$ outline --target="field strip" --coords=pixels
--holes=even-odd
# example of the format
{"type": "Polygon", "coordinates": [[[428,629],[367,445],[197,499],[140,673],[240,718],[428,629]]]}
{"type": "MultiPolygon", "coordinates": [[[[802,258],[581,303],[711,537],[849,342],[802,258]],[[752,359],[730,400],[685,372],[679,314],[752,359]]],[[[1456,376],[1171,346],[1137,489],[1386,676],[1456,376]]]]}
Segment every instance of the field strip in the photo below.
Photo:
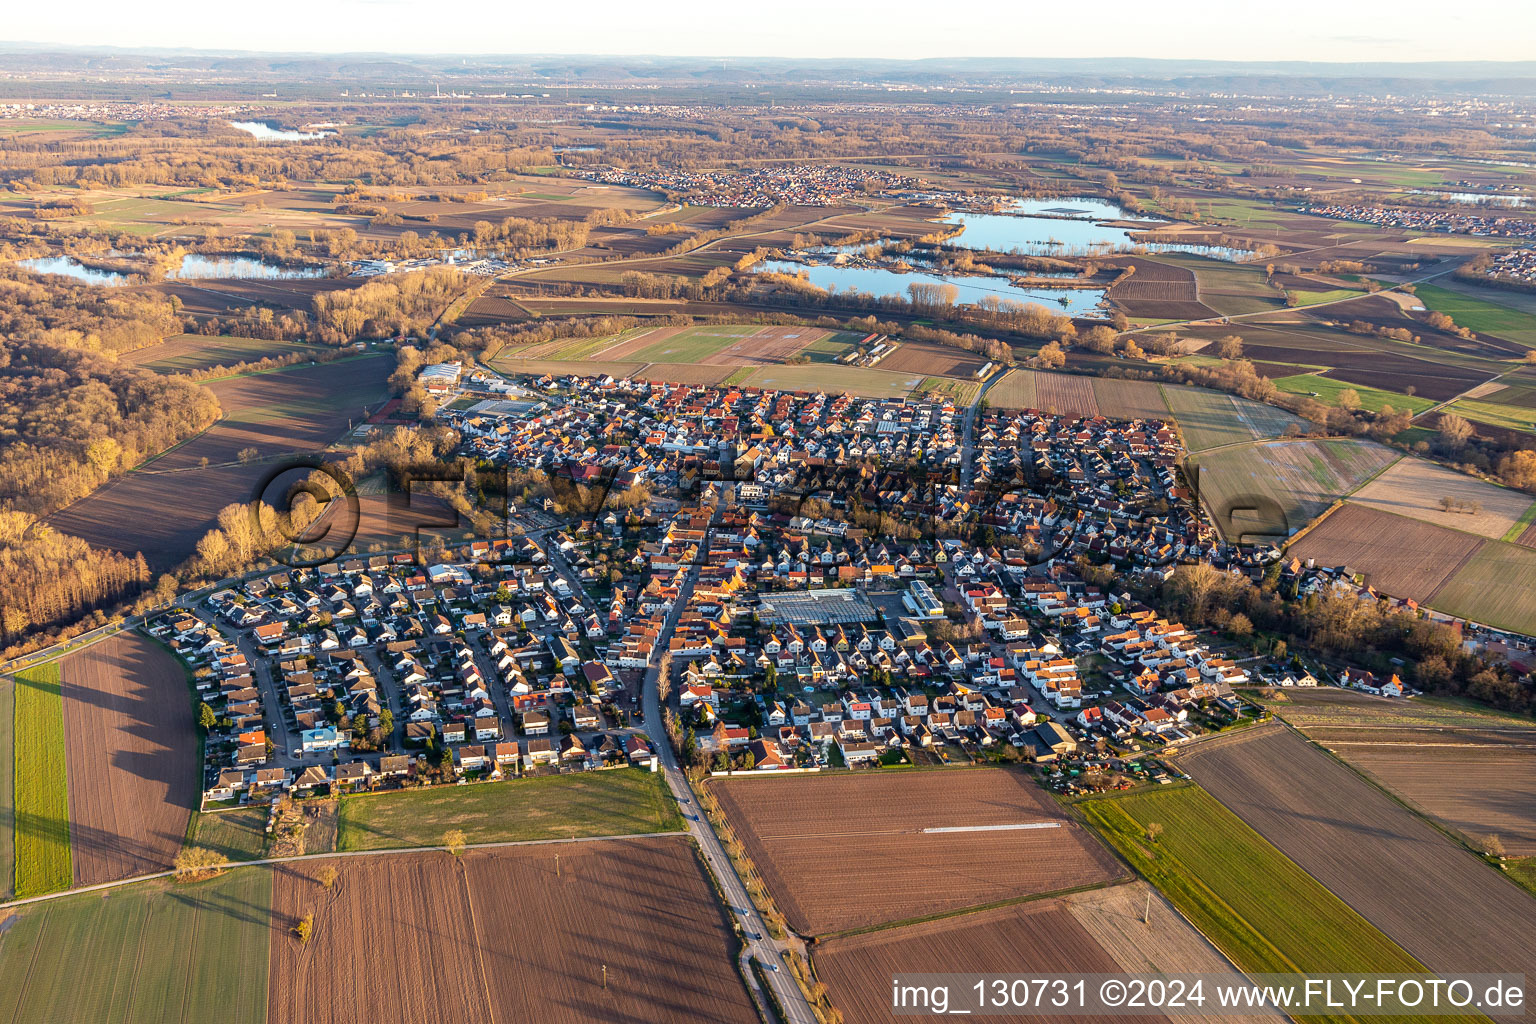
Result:
{"type": "Polygon", "coordinates": [[[922,833],[965,833],[1044,829],[1060,828],[1063,823],[1054,821],[1036,822],[1005,824],[965,826],[935,827],[922,829],[922,833]]]}
{"type": "MultiPolygon", "coordinates": [[[[225,862],[212,867],[223,870],[308,860],[413,854],[448,850],[446,846],[414,846],[369,850],[321,852],[273,858],[225,862]]],[[[671,837],[690,836],[687,830],[643,833],[464,844],[463,850],[476,850],[671,837]]],[[[99,891],[150,880],[174,876],[174,869],[109,882],[75,888],[28,898],[0,902],[0,911],[78,894],[99,891]]]]}
{"type": "Polygon", "coordinates": [[[1513,543],[1518,542],[1524,531],[1536,521],[1536,501],[1533,501],[1530,507],[1525,510],[1515,523],[1500,539],[1505,542],[1513,543]]]}

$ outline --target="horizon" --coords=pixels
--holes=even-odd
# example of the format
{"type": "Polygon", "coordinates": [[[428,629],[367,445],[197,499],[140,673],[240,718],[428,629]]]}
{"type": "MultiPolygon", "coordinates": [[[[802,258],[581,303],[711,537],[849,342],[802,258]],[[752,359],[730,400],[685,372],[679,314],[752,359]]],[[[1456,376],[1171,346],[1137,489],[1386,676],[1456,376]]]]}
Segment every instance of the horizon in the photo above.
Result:
{"type": "Polygon", "coordinates": [[[1498,33],[1491,36],[1480,22],[1442,20],[1439,7],[1422,0],[1391,4],[1375,0],[1341,9],[1322,0],[1301,0],[1283,21],[1201,0],[1186,5],[1177,15],[1152,14],[1127,0],[1112,0],[1086,29],[1078,12],[1052,8],[1025,12],[994,0],[972,0],[946,9],[941,22],[913,11],[887,10],[875,19],[801,0],[786,0],[766,26],[754,26],[749,42],[740,28],[698,0],[684,0],[646,11],[602,0],[575,25],[562,11],[539,8],[518,12],[516,24],[498,23],[499,11],[483,0],[472,0],[456,9],[462,17],[401,28],[389,14],[410,14],[406,0],[346,0],[318,7],[285,0],[268,4],[259,23],[232,11],[213,12],[192,0],[171,0],[155,5],[160,16],[147,23],[139,11],[97,0],[85,0],[67,11],[32,8],[9,18],[7,46],[134,49],[318,55],[656,57],[719,59],[878,59],[912,61],[931,59],[1137,59],[1344,64],[1367,63],[1522,62],[1536,52],[1536,9],[1511,10],[1501,14],[1498,33]],[[346,46],[315,47],[315,39],[347,39],[346,46]],[[303,25],[304,46],[292,45],[293,25],[303,25]]]}

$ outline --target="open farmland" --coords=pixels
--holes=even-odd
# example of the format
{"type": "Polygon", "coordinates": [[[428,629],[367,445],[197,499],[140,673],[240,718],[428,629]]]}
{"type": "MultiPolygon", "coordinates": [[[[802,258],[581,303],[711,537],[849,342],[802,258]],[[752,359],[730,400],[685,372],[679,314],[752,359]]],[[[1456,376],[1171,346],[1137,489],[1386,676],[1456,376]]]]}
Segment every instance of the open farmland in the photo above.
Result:
{"type": "Polygon", "coordinates": [[[169,869],[186,836],[188,818],[198,798],[198,741],[183,664],[156,642],[132,633],[105,639],[60,661],[69,784],[68,793],[74,884],[87,885],[169,869]]]}
{"type": "MultiPolygon", "coordinates": [[[[1226,973],[1233,971],[1233,963],[1145,881],[1071,894],[1061,898],[1074,918],[1115,961],[1120,971],[1139,974],[1226,973]]],[[[1282,1020],[1278,1012],[1261,1015],[1223,1015],[1223,1021],[1282,1020]]],[[[1200,1016],[1167,1012],[1170,1021],[1198,1021],[1200,1016]]]]}
{"type": "MultiPolygon", "coordinates": [[[[1061,900],[1048,900],[972,913],[947,919],[831,939],[815,946],[814,961],[818,978],[827,985],[829,998],[850,1024],[914,1019],[892,1012],[891,978],[918,973],[976,973],[1015,975],[1023,971],[1066,974],[1119,972],[1121,965],[1094,938],[1061,900]]],[[[1166,1017],[1154,1014],[1143,1017],[1107,1015],[1093,1019],[1107,1021],[1167,1021],[1166,1017]]],[[[1021,1021],[1046,1019],[1024,1015],[987,1016],[991,1020],[1021,1021]]]]}
{"type": "Polygon", "coordinates": [[[1262,973],[1342,971],[1416,973],[1421,967],[1411,956],[1199,787],[1185,786],[1087,801],[1080,805],[1093,825],[1210,940],[1243,971],[1262,973]],[[1164,830],[1155,844],[1146,837],[1147,827],[1155,822],[1164,830]]]}
{"type": "Polygon", "coordinates": [[[438,845],[447,829],[462,829],[470,843],[553,839],[670,831],[682,828],[682,819],[660,775],[631,767],[598,772],[521,779],[470,786],[346,796],[341,802],[337,848],[343,851],[438,845]]]}
{"type": "Polygon", "coordinates": [[[162,879],[133,884],[104,893],[84,893],[20,909],[12,926],[0,932],[0,1023],[25,1024],[40,1022],[164,1022],[168,1024],[264,1024],[267,1020],[267,975],[272,877],[268,868],[244,868],[207,881],[178,885],[162,879]]]}
{"type": "Polygon", "coordinates": [[[443,853],[308,862],[279,873],[274,892],[270,992],[270,1020],[346,1024],[384,1020],[523,1021],[576,1024],[592,1021],[650,1021],[677,1024],[701,1020],[754,1024],[758,1017],[734,963],[735,938],[692,846],[685,838],[655,838],[470,851],[460,860],[443,853]],[[304,913],[314,913],[314,937],[303,947],[288,930],[304,913]],[[313,880],[325,863],[341,872],[331,893],[313,880]],[[347,995],[336,992],[343,978],[347,995]]]}
{"type": "Polygon", "coordinates": [[[15,880],[14,863],[14,774],[15,764],[13,743],[14,739],[14,701],[16,685],[13,678],[0,678],[0,901],[11,896],[15,880]]]}
{"type": "Polygon", "coordinates": [[[1098,416],[1100,412],[1094,391],[1092,377],[1062,374],[1040,374],[1036,382],[1038,407],[1043,411],[1073,418],[1098,416]]]}
{"type": "Polygon", "coordinates": [[[1417,285],[1416,294],[1429,309],[1449,315],[1457,325],[1515,342],[1528,348],[1536,348],[1536,324],[1530,314],[1500,303],[1487,295],[1486,290],[1467,285],[1465,291],[1461,290],[1462,282],[1457,280],[1458,290],[1427,284],[1417,285]]]}
{"type": "Polygon", "coordinates": [[[1094,377],[1092,381],[1096,402],[1102,414],[1117,419],[1156,419],[1166,422],[1172,419],[1160,387],[1157,382],[1094,377]]]}
{"type": "Polygon", "coordinates": [[[1313,738],[1427,816],[1435,818],[1474,842],[1495,834],[1511,856],[1536,856],[1536,731],[1524,734],[1525,745],[1484,743],[1479,735],[1422,736],[1413,732],[1374,733],[1370,738],[1354,738],[1354,734],[1334,731],[1313,738]]]}
{"type": "Polygon", "coordinates": [[[267,841],[265,830],[269,815],[267,804],[257,804],[233,809],[197,812],[189,845],[211,850],[231,861],[259,859],[265,852],[267,841]]]}
{"type": "Polygon", "coordinates": [[[1015,368],[1009,370],[990,387],[986,394],[986,400],[992,407],[1006,409],[1034,409],[1038,406],[1037,375],[1035,371],[1025,368],[1015,368]]]}
{"type": "Polygon", "coordinates": [[[1404,458],[1352,496],[1352,501],[1361,505],[1493,539],[1502,538],[1512,530],[1532,507],[1533,499],[1530,495],[1481,480],[1422,459],[1404,458]],[[1442,498],[1450,498],[1470,511],[1446,511],[1441,505],[1442,498]],[[1469,510],[1474,503],[1479,510],[1469,510]]]}
{"type": "Polygon", "coordinates": [[[879,367],[886,370],[954,377],[969,381],[975,380],[977,374],[988,361],[985,357],[958,349],[928,343],[903,341],[894,353],[879,363],[879,367]]]}
{"type": "Polygon", "coordinates": [[[1301,425],[1303,421],[1287,411],[1217,391],[1179,385],[1170,385],[1162,388],[1169,406],[1190,451],[1197,452],[1225,445],[1279,437],[1292,425],[1301,425]]]}
{"type": "Polygon", "coordinates": [[[1526,634],[1536,633],[1536,565],[1536,549],[1497,541],[1487,541],[1430,597],[1431,606],[1453,615],[1526,634]]]}
{"type": "MultiPolygon", "coordinates": [[[[1436,401],[1448,400],[1491,378],[1502,366],[1497,362],[1381,338],[1352,334],[1306,315],[1298,323],[1297,314],[1291,313],[1243,322],[1244,356],[1260,362],[1327,369],[1328,378],[1406,396],[1411,387],[1415,396],[1436,401]]],[[[1327,306],[1315,314],[1318,318],[1334,310],[1327,306]]],[[[1403,409],[1407,402],[1394,403],[1403,409]]]]}
{"type": "Polygon", "coordinates": [[[170,569],[188,557],[226,504],[248,501],[256,484],[270,471],[270,464],[239,462],[239,452],[254,447],[263,459],[321,450],[343,435],[349,423],[362,423],[368,408],[383,399],[392,360],[383,355],[239,376],[210,382],[225,415],[207,431],[128,474],[109,483],[49,519],[55,528],[106,548],[128,552],[142,551],[153,570],[170,569]]]}
{"type": "Polygon", "coordinates": [[[14,760],[13,764],[14,820],[14,893],[19,899],[68,888],[71,883],[69,804],[65,757],[64,728],[59,663],[52,662],[14,674],[14,760]]]}
{"type": "Polygon", "coordinates": [[[1200,319],[1214,315],[1213,310],[1200,301],[1194,272],[1186,267],[1179,267],[1141,257],[1129,257],[1122,265],[1135,267],[1134,274],[1123,278],[1106,291],[1106,297],[1130,317],[1155,320],[1179,320],[1200,319]]]}
{"type": "Polygon", "coordinates": [[[1363,482],[1401,456],[1397,452],[1372,442],[1347,440],[1296,440],[1266,442],[1220,449],[1200,458],[1200,496],[1226,539],[1234,542],[1244,535],[1261,542],[1294,533],[1324,511],[1335,500],[1350,493],[1363,482]]]}
{"type": "Polygon", "coordinates": [[[161,343],[123,354],[122,362],[163,373],[183,373],[296,354],[308,356],[329,350],[313,345],[229,336],[209,336],[191,334],[175,337],[161,343]]]}
{"type": "Polygon", "coordinates": [[[734,778],[710,783],[730,823],[792,927],[803,934],[825,934],[1107,881],[1121,874],[1112,857],[1061,812],[1036,785],[1021,773],[998,768],[960,772],[939,771],[762,779],[734,778]],[[924,829],[1029,823],[1046,827],[1013,830],[934,833],[924,829]]]}
{"type": "Polygon", "coordinates": [[[1167,254],[1156,257],[1154,261],[1191,270],[1196,278],[1198,300],[1220,315],[1249,314],[1280,308],[1284,302],[1281,293],[1267,283],[1262,266],[1244,265],[1183,254],[1167,254]]]}
{"type": "Polygon", "coordinates": [[[1536,973],[1536,917],[1529,902],[1507,880],[1321,750],[1283,726],[1261,727],[1198,745],[1179,760],[1183,767],[1219,800],[1352,908],[1434,971],[1536,973]]]}
{"type": "Polygon", "coordinates": [[[1376,412],[1389,405],[1396,410],[1407,410],[1417,414],[1430,408],[1435,404],[1431,400],[1338,380],[1317,374],[1304,373],[1276,378],[1274,382],[1279,390],[1287,393],[1315,397],[1326,405],[1338,406],[1341,392],[1352,390],[1357,394],[1360,408],[1376,412]]]}
{"type": "Polygon", "coordinates": [[[1355,727],[1388,731],[1402,729],[1429,730],[1536,730],[1536,721],[1467,702],[1420,697],[1409,699],[1382,698],[1357,691],[1327,687],[1277,690],[1277,699],[1270,707],[1288,722],[1310,735],[1321,729],[1355,727]]]}
{"type": "Polygon", "coordinates": [[[1482,542],[1474,536],[1349,502],[1332,512],[1287,549],[1287,553],[1323,566],[1346,566],[1365,575],[1366,582],[1384,594],[1424,602],[1474,554],[1482,542]]]}
{"type": "Polygon", "coordinates": [[[760,367],[754,370],[744,380],[735,382],[759,388],[809,392],[845,393],[874,398],[904,398],[924,380],[923,375],[904,374],[882,369],[811,363],[813,364],[760,367]]]}

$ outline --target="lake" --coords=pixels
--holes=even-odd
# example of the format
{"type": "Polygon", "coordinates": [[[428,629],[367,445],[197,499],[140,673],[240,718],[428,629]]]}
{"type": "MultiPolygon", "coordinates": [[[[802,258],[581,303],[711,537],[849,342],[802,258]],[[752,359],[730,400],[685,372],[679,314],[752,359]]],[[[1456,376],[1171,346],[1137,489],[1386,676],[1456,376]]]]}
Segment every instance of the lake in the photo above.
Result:
{"type": "Polygon", "coordinates": [[[1168,222],[1130,213],[1114,203],[1100,199],[1069,198],[1016,200],[1012,206],[1020,215],[954,211],[942,217],[942,223],[963,225],[962,234],[946,240],[946,244],[957,247],[1048,256],[1077,256],[1128,251],[1139,248],[1152,252],[1184,252],[1235,262],[1252,254],[1246,251],[1216,246],[1136,242],[1131,236],[1135,230],[1101,223],[1116,220],[1140,221],[1146,226],[1138,230],[1154,230],[1168,222]]]}
{"type": "MultiPolygon", "coordinates": [[[[240,256],[210,256],[187,254],[178,269],[166,275],[167,279],[191,280],[196,279],[303,279],[324,277],[327,270],[317,267],[288,267],[253,258],[240,256]]],[[[17,261],[18,265],[42,273],[66,276],[86,284],[111,286],[128,283],[128,274],[90,267],[69,256],[54,256],[17,261]]]]}
{"type": "Polygon", "coordinates": [[[909,297],[908,286],[919,283],[955,286],[959,290],[958,303],[973,304],[988,296],[1043,306],[1050,310],[1079,315],[1092,315],[1104,297],[1103,289],[1071,289],[1025,288],[1014,285],[1007,278],[990,276],[945,276],[920,272],[903,272],[874,267],[848,267],[828,265],[808,265],[787,261],[769,260],[760,265],[762,270],[790,274],[806,273],[811,283],[823,288],[835,288],[841,291],[855,290],[881,296],[909,297]]]}
{"type": "Polygon", "coordinates": [[[1526,196],[1495,193],[1469,192],[1449,192],[1424,189],[1409,189],[1410,194],[1442,199],[1464,204],[1512,207],[1522,207],[1530,205],[1531,199],[1526,196]]]}
{"type": "Polygon", "coordinates": [[[305,141],[323,138],[333,133],[325,131],[306,132],[276,128],[264,122],[250,121],[229,121],[231,126],[247,133],[260,140],[267,141],[305,141]]]}

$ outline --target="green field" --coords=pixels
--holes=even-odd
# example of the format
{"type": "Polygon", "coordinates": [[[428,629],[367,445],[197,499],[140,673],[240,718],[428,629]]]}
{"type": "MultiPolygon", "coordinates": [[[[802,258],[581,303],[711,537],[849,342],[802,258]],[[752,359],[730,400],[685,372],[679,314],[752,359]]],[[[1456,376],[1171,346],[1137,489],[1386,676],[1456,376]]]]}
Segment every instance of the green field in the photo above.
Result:
{"type": "Polygon", "coordinates": [[[59,663],[55,662],[18,672],[15,685],[14,737],[15,895],[22,898],[69,888],[72,878],[63,714],[59,663]]]}
{"type": "Polygon", "coordinates": [[[1080,803],[1090,823],[1143,875],[1170,899],[1186,917],[1244,971],[1263,973],[1344,972],[1421,973],[1424,967],[1203,790],[1192,785],[1080,803]],[[1155,844],[1145,836],[1150,823],[1160,824],[1164,832],[1155,844]]]}
{"type": "Polygon", "coordinates": [[[709,324],[684,329],[678,333],[658,340],[635,354],[634,358],[657,362],[680,363],[697,363],[733,345],[744,337],[760,330],[762,325],[731,325],[709,324]]]}
{"type": "Polygon", "coordinates": [[[1171,412],[1178,423],[1188,449],[1195,452],[1225,445],[1280,436],[1290,424],[1301,422],[1298,418],[1281,409],[1207,389],[1171,385],[1164,387],[1163,391],[1171,412]]]}
{"type": "Polygon", "coordinates": [[[1414,292],[1428,309],[1448,314],[1458,325],[1536,349],[1536,316],[1485,299],[1429,284],[1419,284],[1414,292]]]}
{"type": "Polygon", "coordinates": [[[1470,419],[1490,425],[1528,433],[1536,432],[1536,409],[1471,399],[1459,399],[1448,408],[1470,419]]]}
{"type": "Polygon", "coordinates": [[[1363,292],[1351,289],[1305,290],[1291,289],[1290,294],[1295,300],[1297,305],[1303,307],[1341,300],[1362,295],[1363,292]]]}
{"type": "Polygon", "coordinates": [[[1391,391],[1353,384],[1314,374],[1299,374],[1273,380],[1279,390],[1293,394],[1306,395],[1315,393],[1317,400],[1334,407],[1339,404],[1338,396],[1342,391],[1352,389],[1358,394],[1361,408],[1374,412],[1380,411],[1383,406],[1390,405],[1397,410],[1410,410],[1416,414],[1434,406],[1433,401],[1416,396],[1410,396],[1391,391]]]}
{"type": "Polygon", "coordinates": [[[21,910],[12,928],[0,935],[0,1024],[33,1024],[37,1022],[121,1022],[263,1024],[266,1020],[272,876],[268,868],[245,868],[205,882],[179,885],[161,879],[122,887],[102,893],[72,895],[21,910]]]}
{"type": "Polygon", "coordinates": [[[197,813],[192,828],[191,845],[212,850],[232,861],[259,859],[264,854],[266,843],[265,828],[269,812],[264,804],[229,810],[197,813]]]}
{"type": "Polygon", "coordinates": [[[567,775],[547,776],[481,784],[343,797],[340,806],[337,851],[440,845],[446,830],[462,829],[470,843],[567,838],[681,830],[683,820],[661,774],[628,768],[567,775]]]}
{"type": "Polygon", "coordinates": [[[839,332],[810,344],[801,353],[813,363],[834,363],[836,358],[849,352],[854,346],[854,341],[860,336],[844,332],[839,332]]]}
{"type": "Polygon", "coordinates": [[[316,346],[294,343],[224,336],[182,335],[125,355],[123,361],[161,373],[184,373],[297,353],[318,353],[326,350],[316,346]]]}
{"type": "Polygon", "coordinates": [[[1286,440],[1230,447],[1199,456],[1201,497],[1226,539],[1236,541],[1245,533],[1257,540],[1284,536],[1305,526],[1337,499],[1350,494],[1402,456],[1393,449],[1368,441],[1346,440],[1286,440]],[[1268,499],[1274,507],[1265,507],[1255,499],[1268,499]],[[1277,507],[1283,519],[1272,515],[1277,507]]]}
{"type": "Polygon", "coordinates": [[[14,772],[13,729],[13,715],[15,684],[11,679],[0,679],[0,900],[9,897],[14,888],[14,839],[13,776],[14,772]]]}
{"type": "Polygon", "coordinates": [[[1202,257],[1178,254],[1163,254],[1156,257],[1156,261],[1182,267],[1194,272],[1200,301],[1221,315],[1246,314],[1283,308],[1283,299],[1280,292],[1268,284],[1261,266],[1231,263],[1202,257]]]}
{"type": "Polygon", "coordinates": [[[1491,540],[1485,542],[1465,565],[1435,591],[1427,603],[1432,607],[1460,617],[1523,633],[1536,633],[1536,575],[1536,549],[1491,540]]]}

